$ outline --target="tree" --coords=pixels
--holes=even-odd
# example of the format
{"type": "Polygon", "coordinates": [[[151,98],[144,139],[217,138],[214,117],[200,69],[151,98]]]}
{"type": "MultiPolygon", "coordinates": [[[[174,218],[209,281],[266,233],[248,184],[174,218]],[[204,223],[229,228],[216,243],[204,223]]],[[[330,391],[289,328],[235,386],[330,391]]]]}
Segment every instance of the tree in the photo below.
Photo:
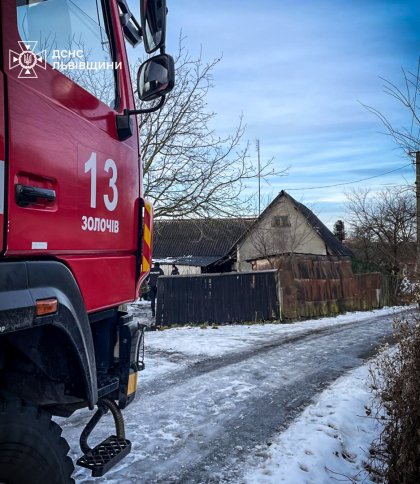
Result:
{"type": "MultiPolygon", "coordinates": [[[[158,112],[141,115],[139,126],[140,130],[141,154],[144,165],[144,186],[145,196],[153,201],[155,208],[155,216],[168,218],[187,217],[232,216],[249,212],[253,195],[246,196],[247,183],[258,177],[258,171],[250,158],[249,143],[242,143],[245,127],[242,116],[233,132],[225,136],[217,135],[215,128],[217,124],[216,113],[208,111],[207,96],[212,86],[212,71],[222,59],[218,58],[206,63],[201,56],[195,59],[185,50],[180,36],[178,53],[175,57],[176,73],[176,84],[174,90],[168,95],[164,107],[158,112]]],[[[261,166],[259,175],[263,177],[271,173],[279,175],[284,172],[275,172],[272,167],[272,159],[261,166]]]]}
{"type": "MultiPolygon", "coordinates": [[[[420,158],[420,75],[420,57],[419,57],[417,69],[417,73],[406,72],[403,68],[404,89],[400,88],[395,84],[383,79],[385,83],[384,88],[385,92],[393,97],[401,104],[405,107],[409,115],[409,123],[405,126],[401,127],[397,127],[382,113],[378,110],[369,106],[365,106],[368,110],[378,117],[385,127],[388,134],[394,139],[396,143],[416,164],[416,177],[417,219],[420,220],[420,166],[419,162],[420,158]]],[[[420,272],[420,222],[417,225],[417,259],[416,266],[417,276],[420,272]]]]}
{"type": "Polygon", "coordinates": [[[404,84],[404,89],[400,88],[395,84],[385,79],[381,78],[384,82],[384,91],[395,99],[407,109],[409,116],[407,126],[399,127],[394,126],[387,116],[371,106],[364,105],[365,108],[379,118],[386,129],[386,133],[394,139],[396,143],[408,156],[413,157],[415,152],[420,150],[420,84],[419,80],[420,66],[420,57],[416,73],[408,72],[402,69],[404,84]]]}
{"type": "Polygon", "coordinates": [[[354,190],[347,194],[347,209],[349,213],[349,224],[351,228],[353,240],[352,248],[357,258],[367,265],[373,265],[380,268],[384,273],[398,275],[403,266],[415,260],[415,248],[413,243],[416,237],[416,209],[414,193],[401,187],[394,187],[383,190],[375,195],[371,194],[369,190],[354,190]]]}
{"type": "Polygon", "coordinates": [[[334,229],[333,233],[336,238],[341,242],[343,242],[345,238],[346,235],[345,232],[344,222],[341,220],[337,220],[335,224],[334,225],[334,229]]]}

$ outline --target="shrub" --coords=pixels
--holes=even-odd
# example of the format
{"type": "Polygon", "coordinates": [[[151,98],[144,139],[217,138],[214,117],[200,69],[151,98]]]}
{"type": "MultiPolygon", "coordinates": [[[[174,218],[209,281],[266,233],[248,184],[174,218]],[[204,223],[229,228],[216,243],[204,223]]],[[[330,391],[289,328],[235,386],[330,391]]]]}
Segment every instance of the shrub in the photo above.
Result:
{"type": "Polygon", "coordinates": [[[382,431],[378,439],[373,443],[370,451],[371,457],[368,469],[374,479],[378,482],[383,481],[392,484],[412,484],[420,482],[420,318],[418,314],[407,317],[394,319],[394,336],[396,340],[396,351],[382,351],[370,370],[371,386],[375,396],[372,407],[367,411],[383,423],[382,431]]]}

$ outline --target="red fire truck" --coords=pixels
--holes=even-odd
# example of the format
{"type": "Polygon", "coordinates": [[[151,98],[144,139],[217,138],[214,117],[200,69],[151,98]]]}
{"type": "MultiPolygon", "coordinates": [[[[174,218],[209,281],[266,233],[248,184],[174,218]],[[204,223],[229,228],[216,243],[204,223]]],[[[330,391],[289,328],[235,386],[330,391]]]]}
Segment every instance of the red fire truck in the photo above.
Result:
{"type": "Polygon", "coordinates": [[[137,298],[140,284],[149,269],[152,224],[150,206],[142,197],[142,164],[140,159],[136,114],[160,108],[174,84],[174,60],[165,53],[166,0],[140,0],[141,24],[131,13],[126,0],[2,0],[0,6],[1,47],[0,52],[0,265],[0,483],[72,483],[73,463],[67,455],[69,448],[51,415],[67,417],[84,406],[96,411],[80,436],[81,456],[77,463],[92,470],[92,476],[101,476],[130,451],[130,441],[125,437],[122,410],[133,400],[137,385],[137,372],[142,369],[143,327],[120,307],[137,298]],[[143,42],[146,53],[155,53],[139,68],[137,90],[144,109],[136,110],[125,44],[126,40],[133,46],[143,42]],[[114,416],[116,430],[105,441],[93,448],[88,443],[89,436],[105,412],[114,416]]]}

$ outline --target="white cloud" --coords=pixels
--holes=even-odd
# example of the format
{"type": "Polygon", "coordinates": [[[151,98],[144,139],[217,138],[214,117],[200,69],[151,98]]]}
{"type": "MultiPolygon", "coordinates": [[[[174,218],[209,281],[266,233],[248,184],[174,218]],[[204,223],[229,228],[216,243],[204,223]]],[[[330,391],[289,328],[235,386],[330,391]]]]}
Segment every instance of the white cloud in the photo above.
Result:
{"type": "MultiPolygon", "coordinates": [[[[395,125],[402,126],[410,123],[409,117],[403,108],[384,92],[380,76],[402,85],[401,66],[415,71],[419,54],[420,36],[420,4],[415,0],[379,0],[375,2],[320,0],[316,2],[297,2],[293,0],[255,2],[250,0],[202,0],[198,2],[191,0],[168,1],[168,52],[174,51],[180,28],[186,37],[185,45],[194,56],[202,49],[204,59],[211,59],[223,55],[223,59],[214,71],[215,88],[208,95],[209,109],[218,113],[213,126],[221,135],[231,131],[243,112],[247,126],[246,140],[260,139],[263,156],[267,159],[274,156],[279,169],[292,164],[288,177],[272,180],[268,190],[319,186],[355,180],[397,168],[406,163],[391,139],[381,133],[384,129],[378,120],[361,106],[359,101],[375,107],[388,116],[395,125]]],[[[311,200],[319,199],[330,217],[342,210],[341,203],[343,188],[339,187],[327,194],[307,192],[311,200]]],[[[397,172],[388,176],[370,181],[371,186],[403,181],[402,173],[397,172]]]]}

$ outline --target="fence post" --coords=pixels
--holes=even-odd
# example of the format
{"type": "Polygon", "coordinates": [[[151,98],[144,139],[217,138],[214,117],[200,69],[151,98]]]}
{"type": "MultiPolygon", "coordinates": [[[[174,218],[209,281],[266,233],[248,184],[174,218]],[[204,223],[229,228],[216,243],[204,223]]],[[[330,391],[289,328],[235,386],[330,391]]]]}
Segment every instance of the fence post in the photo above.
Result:
{"type": "Polygon", "coordinates": [[[159,284],[159,277],[157,280],[157,291],[155,305],[156,303],[155,312],[155,322],[156,326],[161,326],[162,324],[162,313],[164,294],[164,284],[159,284]]]}
{"type": "Polygon", "coordinates": [[[276,286],[277,292],[276,290],[277,296],[277,302],[279,318],[280,321],[283,321],[282,312],[283,303],[282,298],[282,292],[280,276],[280,272],[281,271],[277,270],[275,279],[276,281],[276,286]]]}

